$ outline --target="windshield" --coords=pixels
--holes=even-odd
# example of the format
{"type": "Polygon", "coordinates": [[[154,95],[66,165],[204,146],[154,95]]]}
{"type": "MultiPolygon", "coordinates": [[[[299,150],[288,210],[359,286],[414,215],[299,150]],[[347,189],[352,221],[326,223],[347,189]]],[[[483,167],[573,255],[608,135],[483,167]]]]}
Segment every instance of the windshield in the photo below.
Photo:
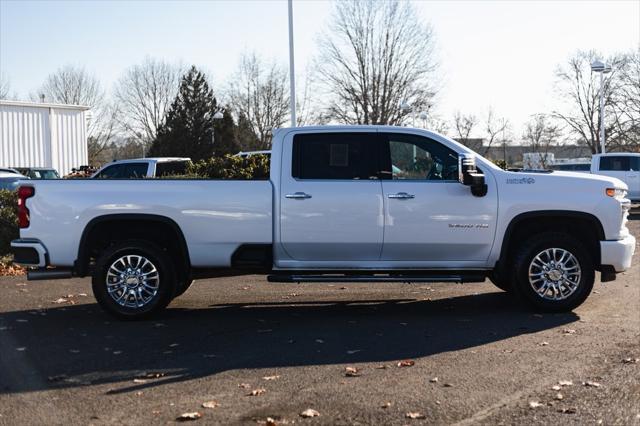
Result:
{"type": "Polygon", "coordinates": [[[28,176],[29,177],[33,179],[58,179],[59,177],[58,173],[54,170],[38,170],[37,169],[29,171],[28,176]]]}

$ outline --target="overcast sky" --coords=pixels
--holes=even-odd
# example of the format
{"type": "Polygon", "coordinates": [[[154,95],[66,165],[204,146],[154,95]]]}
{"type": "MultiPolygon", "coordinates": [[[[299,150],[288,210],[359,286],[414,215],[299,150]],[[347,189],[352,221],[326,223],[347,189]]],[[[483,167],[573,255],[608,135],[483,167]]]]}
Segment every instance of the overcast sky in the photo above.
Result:
{"type": "MultiPolygon", "coordinates": [[[[221,87],[234,69],[243,50],[253,50],[267,58],[273,57],[286,64],[288,60],[287,5],[286,0],[264,1],[56,1],[0,0],[0,72],[10,80],[12,91],[24,99],[38,87],[49,73],[66,64],[80,65],[96,75],[108,90],[125,68],[140,61],[147,55],[200,66],[213,76],[213,87],[221,87]]],[[[414,1],[421,17],[434,27],[443,85],[434,108],[439,115],[449,119],[456,110],[482,116],[490,104],[498,114],[510,118],[518,135],[522,125],[531,114],[550,111],[558,103],[553,91],[554,69],[578,49],[597,49],[606,55],[640,48],[640,0],[606,1],[414,1]]],[[[297,72],[302,73],[315,54],[315,40],[329,19],[332,2],[320,0],[294,0],[295,51],[297,72]]]]}

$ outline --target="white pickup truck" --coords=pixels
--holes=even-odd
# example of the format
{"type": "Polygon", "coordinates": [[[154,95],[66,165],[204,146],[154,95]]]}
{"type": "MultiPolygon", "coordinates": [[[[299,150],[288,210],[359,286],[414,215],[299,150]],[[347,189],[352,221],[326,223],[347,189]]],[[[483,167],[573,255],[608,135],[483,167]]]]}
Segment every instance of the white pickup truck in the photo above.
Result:
{"type": "Polygon", "coordinates": [[[504,171],[450,139],[425,130],[379,126],[342,126],[280,129],[274,132],[269,181],[165,180],[106,180],[26,181],[19,189],[20,238],[12,243],[16,263],[32,267],[29,279],[44,279],[91,275],[94,294],[103,309],[121,318],[141,318],[160,311],[188,288],[194,278],[262,272],[275,282],[399,281],[406,282],[479,282],[488,277],[500,288],[516,294],[539,310],[568,311],[581,304],[591,292],[597,270],[604,282],[630,267],[636,241],[626,227],[629,204],[626,184],[615,178],[564,172],[532,173],[504,171]]]}

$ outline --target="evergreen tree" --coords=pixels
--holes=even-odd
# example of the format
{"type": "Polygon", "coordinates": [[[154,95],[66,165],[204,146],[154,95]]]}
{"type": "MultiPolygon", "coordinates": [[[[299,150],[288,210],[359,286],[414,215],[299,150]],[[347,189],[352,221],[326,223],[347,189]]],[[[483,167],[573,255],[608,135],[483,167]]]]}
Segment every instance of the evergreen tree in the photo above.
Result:
{"type": "Polygon", "coordinates": [[[155,139],[149,151],[149,156],[172,156],[189,157],[195,161],[211,157],[214,152],[214,143],[213,138],[214,122],[213,115],[218,109],[217,103],[203,73],[193,67],[183,76],[180,85],[179,91],[168,112],[165,123],[161,126],[155,139]]]}
{"type": "Polygon", "coordinates": [[[215,122],[215,139],[213,148],[215,156],[221,156],[227,154],[233,155],[240,151],[236,136],[236,126],[230,111],[227,107],[223,111],[223,118],[215,122]]]}
{"type": "Polygon", "coordinates": [[[240,112],[236,129],[236,139],[242,151],[252,151],[261,149],[261,145],[259,139],[254,131],[251,123],[248,119],[245,114],[241,113],[240,112]]]}

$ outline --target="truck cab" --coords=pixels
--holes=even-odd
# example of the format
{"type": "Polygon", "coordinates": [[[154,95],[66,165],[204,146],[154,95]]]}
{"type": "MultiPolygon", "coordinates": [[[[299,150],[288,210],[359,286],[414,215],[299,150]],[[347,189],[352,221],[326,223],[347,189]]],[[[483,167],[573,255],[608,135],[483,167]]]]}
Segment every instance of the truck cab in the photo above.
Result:
{"type": "Polygon", "coordinates": [[[628,198],[633,202],[640,202],[640,153],[607,153],[603,154],[597,154],[592,157],[591,166],[591,173],[613,177],[625,182],[628,187],[628,198]]]}

